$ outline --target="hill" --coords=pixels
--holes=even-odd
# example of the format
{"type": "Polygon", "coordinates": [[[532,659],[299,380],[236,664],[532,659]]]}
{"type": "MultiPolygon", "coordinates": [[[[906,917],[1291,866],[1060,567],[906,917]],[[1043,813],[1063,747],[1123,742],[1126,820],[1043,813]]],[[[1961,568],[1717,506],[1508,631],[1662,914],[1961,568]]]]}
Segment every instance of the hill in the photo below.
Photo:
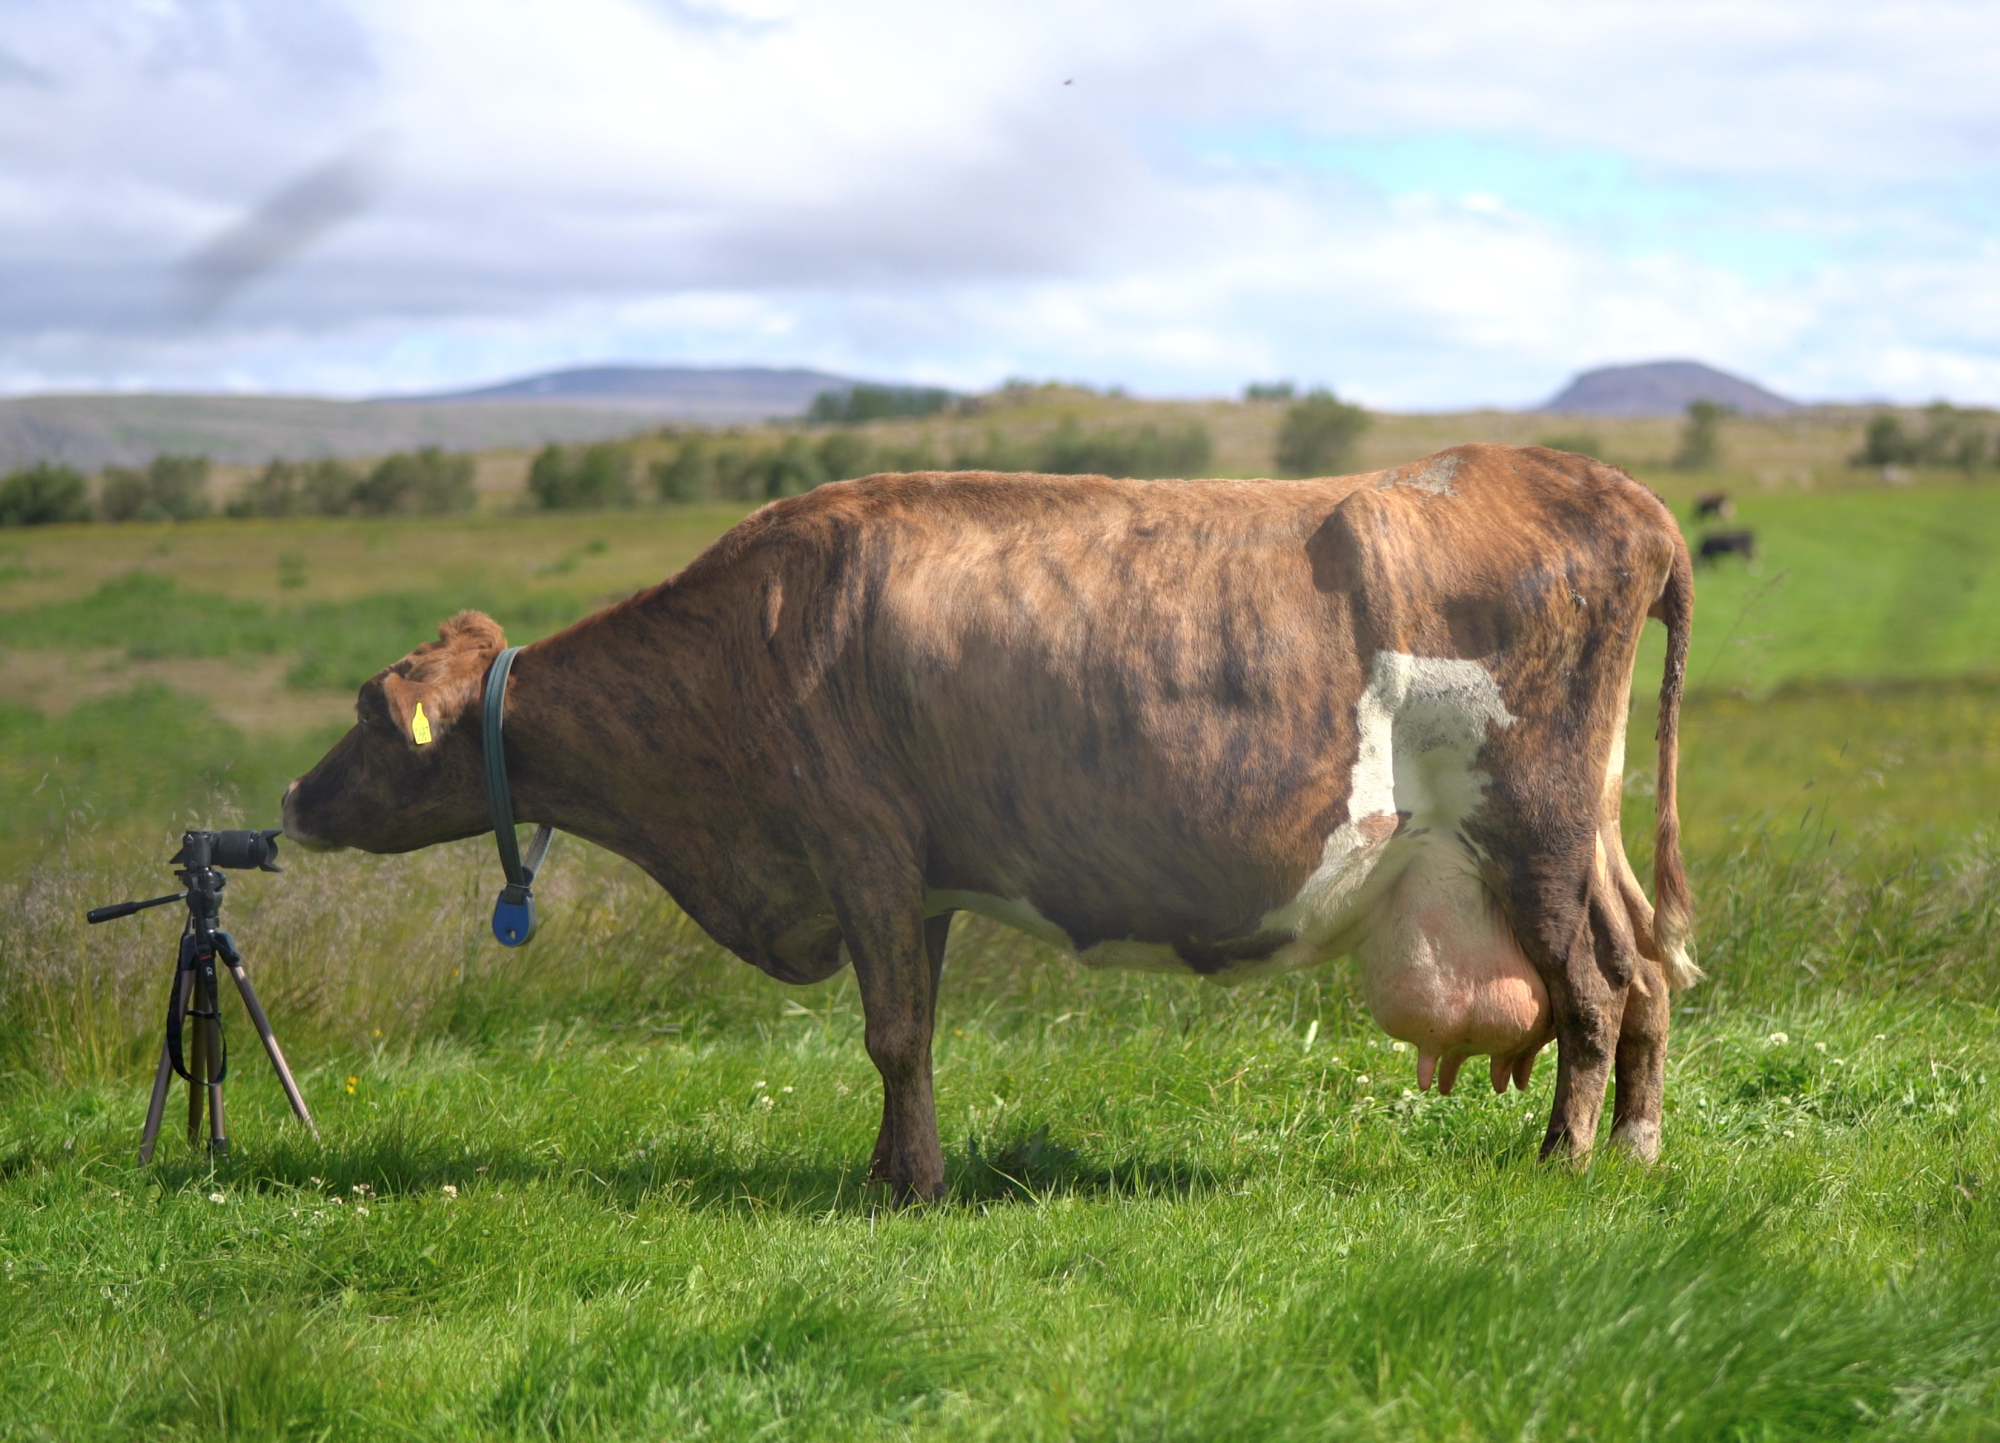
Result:
{"type": "Polygon", "coordinates": [[[1564,390],[1540,407],[1542,411],[1577,415],[1640,416],[1680,414],[1694,400],[1708,400],[1731,406],[1743,415],[1767,415],[1799,410],[1801,405],[1741,378],[1695,361],[1662,361],[1625,366],[1607,367],[1578,374],[1564,390]]]}
{"type": "Polygon", "coordinates": [[[661,423],[744,424],[801,415],[819,391],[853,386],[851,379],[804,369],[604,367],[547,373],[462,393],[349,401],[299,397],[152,394],[45,395],[0,400],[0,470],[48,459],[92,472],[108,464],[143,464],[160,452],[200,453],[225,464],[258,464],[270,458],[367,457],[425,445],[477,450],[618,438],[661,423]]]}
{"type": "Polygon", "coordinates": [[[384,397],[379,400],[399,404],[451,402],[558,403],[645,411],[649,414],[671,411],[672,418],[715,422],[746,421],[802,414],[821,391],[850,389],[855,379],[804,368],[737,367],[733,368],[602,366],[548,372],[475,389],[414,397],[384,397]]]}

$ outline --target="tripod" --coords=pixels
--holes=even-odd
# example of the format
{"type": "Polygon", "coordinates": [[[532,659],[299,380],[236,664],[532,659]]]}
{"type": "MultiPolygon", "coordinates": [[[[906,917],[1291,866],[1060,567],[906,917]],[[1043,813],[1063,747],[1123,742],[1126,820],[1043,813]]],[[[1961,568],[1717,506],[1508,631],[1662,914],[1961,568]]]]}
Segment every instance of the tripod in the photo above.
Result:
{"type": "Polygon", "coordinates": [[[208,1152],[218,1158],[228,1154],[223,1087],[228,1068],[219,1007],[217,960],[229,971],[295,1114],[317,1140],[318,1132],[230,936],[217,928],[226,875],[215,862],[277,870],[267,859],[276,849],[268,836],[247,853],[245,849],[260,834],[189,832],[173,862],[186,864],[177,874],[186,891],[144,901],[122,903],[89,911],[87,921],[97,923],[177,901],[186,901],[189,916],[180,939],[178,963],[168,1002],[166,1029],[137,1159],[142,1166],[150,1163],[174,1074],[189,1082],[187,1138],[191,1147],[199,1146],[204,1110],[208,1119],[208,1152]],[[183,1056],[183,1022],[189,1035],[183,1056]]]}

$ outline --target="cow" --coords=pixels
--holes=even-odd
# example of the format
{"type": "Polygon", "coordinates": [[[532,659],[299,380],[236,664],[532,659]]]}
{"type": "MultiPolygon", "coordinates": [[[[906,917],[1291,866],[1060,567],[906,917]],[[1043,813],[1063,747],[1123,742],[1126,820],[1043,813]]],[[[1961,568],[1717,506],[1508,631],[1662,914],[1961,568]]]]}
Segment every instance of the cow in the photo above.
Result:
{"type": "MultiPolygon", "coordinates": [[[[1587,1158],[1615,1068],[1612,1141],[1645,1161],[1658,1154],[1670,992],[1697,979],[1675,797],[1678,715],[1693,602],[1689,553],[1666,506],[1617,468],[1544,448],[1468,445],[1383,472],[1304,481],[1145,481],[980,473],[888,474],[828,485],[759,509],[677,575],[519,651],[504,698],[502,748],[516,814],[599,844],[645,869],[716,942],[782,982],[812,984],[852,963],[885,1102],[869,1172],[902,1199],[936,1198],[945,1184],[931,1082],[934,1008],[951,917],[970,910],[1070,949],[1087,965],[1171,970],[1229,982],[1352,955],[1374,1020],[1416,1047],[1418,1083],[1450,1090],[1465,1059],[1486,1055],[1494,1088],[1525,1087],[1539,1049],[1555,1040],[1559,1059],[1543,1157],[1587,1158]],[[1659,713],[1653,903],[1626,861],[1619,825],[1629,693],[1647,617],[1665,622],[1668,650],[1659,713]]],[[[356,726],[284,794],[284,832],[304,845],[398,853],[489,831],[481,696],[504,636],[488,617],[467,612],[360,689],[356,726]]]]}
{"type": "Polygon", "coordinates": [[[1717,490],[1698,493],[1695,499],[1697,521],[1707,521],[1713,519],[1727,520],[1733,517],[1735,510],[1732,499],[1726,492],[1717,490]]]}
{"type": "Polygon", "coordinates": [[[1726,556],[1739,555],[1748,563],[1754,563],[1757,556],[1756,536],[1753,530],[1744,529],[1705,533],[1700,542],[1697,555],[1702,564],[1713,565],[1726,556]]]}

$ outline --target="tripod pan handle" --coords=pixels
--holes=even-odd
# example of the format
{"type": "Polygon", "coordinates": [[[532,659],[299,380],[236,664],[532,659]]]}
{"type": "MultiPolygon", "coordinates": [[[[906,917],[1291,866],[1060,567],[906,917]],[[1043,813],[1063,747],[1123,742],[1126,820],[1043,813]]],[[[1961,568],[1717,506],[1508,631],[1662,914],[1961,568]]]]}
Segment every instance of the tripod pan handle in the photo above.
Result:
{"type": "Polygon", "coordinates": [[[94,924],[129,916],[139,911],[183,900],[187,894],[179,893],[142,901],[130,901],[92,909],[86,913],[86,922],[94,924]]]}

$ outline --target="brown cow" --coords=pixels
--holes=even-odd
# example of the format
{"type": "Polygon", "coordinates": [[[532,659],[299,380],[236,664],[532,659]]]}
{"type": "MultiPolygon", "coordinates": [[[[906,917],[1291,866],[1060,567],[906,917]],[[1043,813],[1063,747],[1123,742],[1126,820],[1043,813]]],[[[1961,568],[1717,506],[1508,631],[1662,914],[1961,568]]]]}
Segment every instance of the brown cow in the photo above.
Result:
{"type": "MultiPolygon", "coordinates": [[[[936,1196],[944,1183],[930,1079],[934,1001],[952,913],[970,909],[1071,948],[1088,964],[1175,969],[1227,980],[1355,955],[1375,1019],[1419,1049],[1419,1081],[1449,1088],[1464,1058],[1488,1054],[1494,1086],[1525,1085],[1538,1049],[1558,1041],[1558,1078],[1543,1153],[1587,1154],[1615,1062],[1614,1141],[1649,1160],[1658,1149],[1670,989],[1696,979],[1675,805],[1676,725],[1693,596],[1688,552],[1666,507],[1618,469],[1546,449],[1466,446],[1384,473],[1301,481],[1128,482],[1086,477],[916,474],[841,482],[763,508],[676,576],[520,652],[506,698],[504,746],[517,816],[581,836],[640,864],[717,942],[784,982],[814,982],[853,962],[886,1099],[872,1169],[901,1195],[936,1196]],[[1630,870],[1618,830],[1626,720],[1638,640],[1648,614],[1666,622],[1669,654],[1659,713],[1655,913],[1630,870]]],[[[489,830],[479,700],[502,633],[469,612],[361,689],[356,727],[285,796],[286,834],[303,842],[400,852],[489,830]]]]}

